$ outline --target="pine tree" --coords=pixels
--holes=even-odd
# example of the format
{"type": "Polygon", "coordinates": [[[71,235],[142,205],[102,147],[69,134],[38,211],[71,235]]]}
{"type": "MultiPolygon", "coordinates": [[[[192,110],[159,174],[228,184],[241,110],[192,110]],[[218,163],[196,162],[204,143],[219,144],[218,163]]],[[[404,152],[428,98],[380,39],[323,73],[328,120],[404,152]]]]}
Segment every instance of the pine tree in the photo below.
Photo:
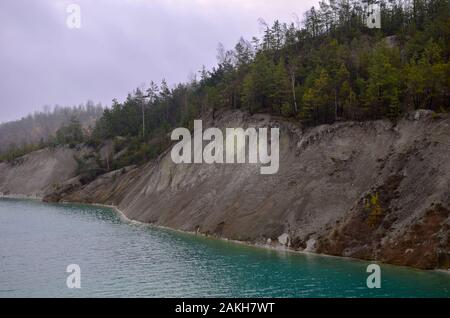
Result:
{"type": "Polygon", "coordinates": [[[292,114],[292,101],[290,91],[291,91],[290,82],[289,76],[286,70],[284,61],[282,59],[277,65],[273,65],[273,81],[270,94],[270,101],[273,109],[277,112],[282,112],[286,115],[292,114]]]}
{"type": "Polygon", "coordinates": [[[303,97],[303,108],[302,117],[307,121],[315,123],[330,122],[334,117],[332,102],[329,92],[332,87],[332,82],[328,73],[324,68],[316,70],[316,74],[312,76],[311,82],[311,86],[305,90],[303,97]]]}
{"type": "Polygon", "coordinates": [[[380,45],[373,53],[370,61],[370,65],[368,70],[369,78],[367,82],[366,97],[366,102],[371,114],[372,118],[380,118],[382,115],[394,119],[399,115],[400,111],[401,71],[396,67],[400,57],[397,49],[390,49],[382,45],[380,45]]]}

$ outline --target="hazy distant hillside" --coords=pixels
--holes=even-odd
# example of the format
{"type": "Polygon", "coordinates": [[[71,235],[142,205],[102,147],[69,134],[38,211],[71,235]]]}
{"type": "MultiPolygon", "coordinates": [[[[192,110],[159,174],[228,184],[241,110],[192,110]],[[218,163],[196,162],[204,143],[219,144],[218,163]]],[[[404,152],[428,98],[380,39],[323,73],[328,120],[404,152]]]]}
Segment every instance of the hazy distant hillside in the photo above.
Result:
{"type": "Polygon", "coordinates": [[[62,126],[70,122],[71,118],[76,118],[82,125],[84,129],[91,130],[95,125],[96,120],[101,117],[104,108],[100,105],[95,105],[91,102],[88,102],[84,105],[69,107],[65,107],[55,106],[53,110],[49,110],[33,114],[16,121],[0,124],[0,153],[13,147],[17,147],[28,144],[33,144],[45,141],[51,136],[55,134],[58,129],[62,126]]]}

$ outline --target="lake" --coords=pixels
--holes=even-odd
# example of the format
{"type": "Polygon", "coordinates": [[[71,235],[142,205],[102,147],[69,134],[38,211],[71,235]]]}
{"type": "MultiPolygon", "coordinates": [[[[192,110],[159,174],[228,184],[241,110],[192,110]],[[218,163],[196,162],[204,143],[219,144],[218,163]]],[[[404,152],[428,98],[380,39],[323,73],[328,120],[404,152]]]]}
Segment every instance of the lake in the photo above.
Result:
{"type": "Polygon", "coordinates": [[[58,205],[24,200],[0,199],[0,297],[450,297],[450,274],[424,271],[381,264],[382,285],[380,289],[368,289],[366,283],[368,262],[315,255],[310,255],[259,248],[141,225],[123,222],[112,209],[102,207],[70,204],[58,205]],[[81,270],[81,289],[69,289],[66,285],[67,274],[66,269],[69,264],[78,264],[81,270]]]}

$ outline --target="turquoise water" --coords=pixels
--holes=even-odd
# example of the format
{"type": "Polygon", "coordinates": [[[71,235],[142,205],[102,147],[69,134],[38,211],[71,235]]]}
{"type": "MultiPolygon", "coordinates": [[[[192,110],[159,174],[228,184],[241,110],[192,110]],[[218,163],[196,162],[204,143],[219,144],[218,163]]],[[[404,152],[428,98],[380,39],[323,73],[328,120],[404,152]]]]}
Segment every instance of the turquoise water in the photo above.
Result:
{"type": "Polygon", "coordinates": [[[399,267],[382,265],[382,289],[371,290],[366,287],[366,262],[319,256],[267,250],[138,225],[123,223],[114,212],[106,208],[77,205],[52,205],[31,201],[1,199],[0,204],[0,297],[434,297],[450,297],[450,274],[422,271],[399,267]],[[81,289],[67,289],[66,284],[68,264],[78,264],[81,269],[81,289]]]}

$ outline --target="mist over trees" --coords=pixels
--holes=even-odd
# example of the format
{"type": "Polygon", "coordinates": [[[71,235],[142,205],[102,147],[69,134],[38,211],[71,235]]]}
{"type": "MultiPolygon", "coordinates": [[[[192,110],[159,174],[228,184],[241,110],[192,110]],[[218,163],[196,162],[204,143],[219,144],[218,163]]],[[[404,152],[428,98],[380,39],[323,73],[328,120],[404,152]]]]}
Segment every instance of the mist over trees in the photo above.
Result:
{"type": "Polygon", "coordinates": [[[18,151],[19,149],[34,148],[40,144],[44,144],[54,140],[57,131],[62,127],[69,124],[74,120],[78,121],[87,135],[94,129],[97,120],[102,116],[104,108],[101,104],[96,105],[89,100],[87,103],[78,106],[68,107],[56,106],[52,108],[46,105],[42,111],[36,112],[16,121],[0,124],[0,154],[9,151],[18,151]]]}

